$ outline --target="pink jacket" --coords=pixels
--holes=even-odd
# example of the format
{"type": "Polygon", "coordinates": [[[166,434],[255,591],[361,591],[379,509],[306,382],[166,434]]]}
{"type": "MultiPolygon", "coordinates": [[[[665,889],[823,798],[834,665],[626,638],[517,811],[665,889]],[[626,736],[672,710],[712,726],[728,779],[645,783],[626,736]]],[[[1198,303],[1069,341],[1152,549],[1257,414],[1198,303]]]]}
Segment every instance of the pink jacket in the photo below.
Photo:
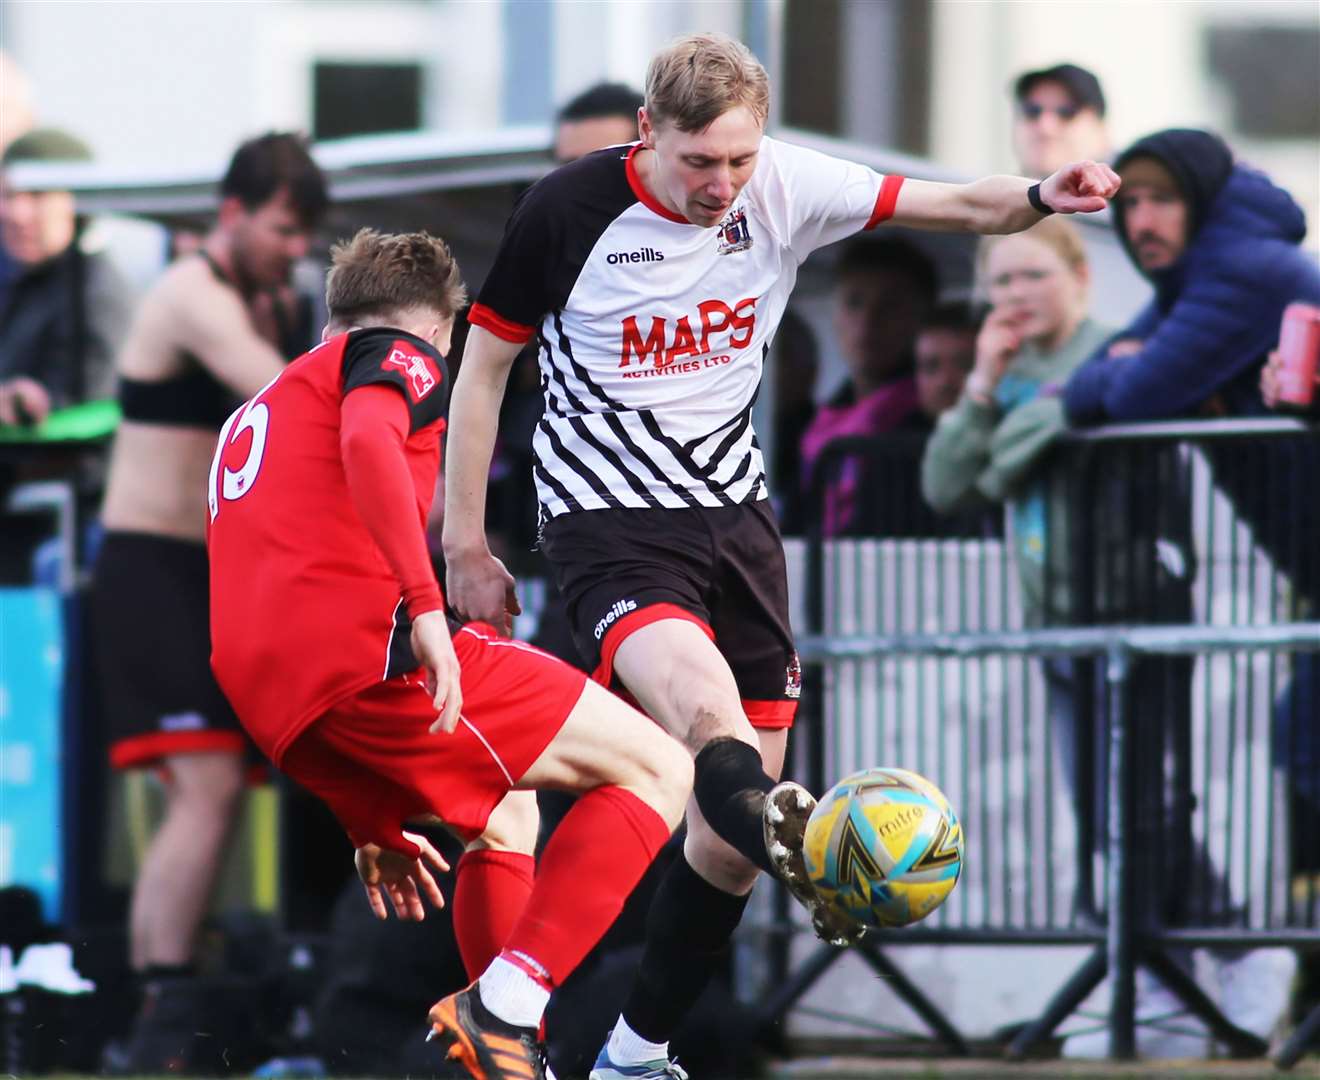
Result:
{"type": "MultiPolygon", "coordinates": [[[[905,375],[848,404],[838,405],[827,404],[820,407],[802,437],[800,447],[805,483],[810,483],[816,461],[828,443],[842,437],[884,434],[900,426],[918,407],[915,379],[905,375]]],[[[858,471],[854,462],[847,462],[838,472],[825,497],[824,536],[837,535],[845,529],[853,514],[853,506],[857,493],[858,471]]]]}

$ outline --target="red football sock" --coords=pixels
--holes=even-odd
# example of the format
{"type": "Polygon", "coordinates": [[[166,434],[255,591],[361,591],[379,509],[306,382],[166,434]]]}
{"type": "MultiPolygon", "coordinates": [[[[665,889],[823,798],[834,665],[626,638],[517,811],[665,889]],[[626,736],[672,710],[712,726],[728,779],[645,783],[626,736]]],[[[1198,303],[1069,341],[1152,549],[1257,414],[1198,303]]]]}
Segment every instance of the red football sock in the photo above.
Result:
{"type": "Polygon", "coordinates": [[[503,948],[523,911],[533,890],[535,867],[533,856],[524,853],[486,849],[466,851],[457,863],[455,888],[452,904],[452,919],[459,950],[469,979],[476,979],[503,948]]]}
{"type": "Polygon", "coordinates": [[[508,939],[503,953],[541,976],[550,986],[560,985],[612,925],[628,896],[672,831],[657,813],[632,793],[615,786],[602,786],[581,796],[553,833],[543,853],[533,889],[524,912],[508,939]]]}

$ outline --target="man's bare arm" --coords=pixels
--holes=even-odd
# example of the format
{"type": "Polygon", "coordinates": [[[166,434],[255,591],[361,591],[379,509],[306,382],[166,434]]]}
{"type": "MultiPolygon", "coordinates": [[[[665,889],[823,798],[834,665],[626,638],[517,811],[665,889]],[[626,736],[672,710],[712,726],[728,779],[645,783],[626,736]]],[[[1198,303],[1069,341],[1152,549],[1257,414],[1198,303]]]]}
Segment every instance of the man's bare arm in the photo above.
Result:
{"type": "Polygon", "coordinates": [[[484,528],[488,477],[497,431],[499,411],[511,366],[523,346],[503,340],[480,326],[471,326],[452,394],[447,433],[445,473],[445,506],[442,540],[447,566],[447,596],[451,607],[462,616],[507,628],[507,612],[517,612],[512,579],[501,563],[490,554],[484,528]]]}
{"type": "MultiPolygon", "coordinates": [[[[953,184],[908,179],[900,190],[891,223],[906,227],[985,234],[1013,233],[1028,228],[1042,219],[1042,214],[1029,202],[1028,193],[1034,182],[1026,178],[1000,175],[987,177],[967,184],[953,184]]],[[[1094,212],[1105,207],[1109,198],[1118,190],[1119,178],[1107,165],[1091,162],[1080,162],[1063,168],[1040,182],[1040,198],[1046,206],[1059,213],[1094,212]]]]}
{"type": "Polygon", "coordinates": [[[174,305],[179,331],[179,345],[189,351],[220,381],[244,398],[254,395],[280,373],[284,366],[284,359],[272,344],[259,335],[243,302],[233,289],[218,282],[207,280],[176,296],[174,305]]]}

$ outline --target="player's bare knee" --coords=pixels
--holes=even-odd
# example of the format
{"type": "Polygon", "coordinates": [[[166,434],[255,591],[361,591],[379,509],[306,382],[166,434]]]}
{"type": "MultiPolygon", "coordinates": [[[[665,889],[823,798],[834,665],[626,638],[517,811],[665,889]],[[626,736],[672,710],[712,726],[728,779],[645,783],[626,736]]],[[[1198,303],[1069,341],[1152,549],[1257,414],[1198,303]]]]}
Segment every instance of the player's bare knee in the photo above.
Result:
{"type": "Polygon", "coordinates": [[[718,738],[735,738],[754,746],[758,746],[755,731],[740,710],[734,711],[713,701],[696,705],[693,710],[693,720],[688,728],[684,742],[689,752],[694,756],[711,741],[718,738]]]}
{"type": "Polygon", "coordinates": [[[658,729],[649,726],[643,739],[638,740],[631,762],[634,779],[628,785],[661,815],[673,829],[680,821],[693,784],[693,767],[692,758],[681,744],[658,729]]]}
{"type": "Polygon", "coordinates": [[[172,806],[184,811],[227,815],[235,811],[245,790],[244,758],[236,754],[207,754],[173,759],[169,766],[170,776],[169,801],[172,806]]]}
{"type": "Polygon", "coordinates": [[[682,745],[666,736],[663,741],[663,750],[656,759],[659,770],[658,782],[661,795],[668,809],[662,815],[673,828],[682,820],[685,807],[692,790],[694,773],[693,759],[682,745]]]}
{"type": "Polygon", "coordinates": [[[485,849],[526,853],[533,853],[538,836],[540,819],[535,793],[531,791],[512,791],[505,796],[492,812],[482,833],[477,839],[466,845],[466,850],[478,850],[485,849]]]}
{"type": "Polygon", "coordinates": [[[756,742],[755,732],[745,714],[732,676],[716,671],[676,671],[670,690],[670,696],[684,719],[683,738],[693,755],[714,738],[734,737],[746,742],[756,742]]]}

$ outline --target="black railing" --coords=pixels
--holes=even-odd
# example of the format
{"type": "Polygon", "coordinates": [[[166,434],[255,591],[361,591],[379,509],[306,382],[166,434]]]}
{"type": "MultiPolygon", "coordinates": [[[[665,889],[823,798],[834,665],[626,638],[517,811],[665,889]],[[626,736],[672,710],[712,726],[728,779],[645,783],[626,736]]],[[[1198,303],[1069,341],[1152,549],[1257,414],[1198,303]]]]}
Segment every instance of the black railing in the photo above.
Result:
{"type": "MultiPolygon", "coordinates": [[[[1144,964],[1236,1052],[1262,1053],[1264,1043],[1229,1023],[1168,953],[1191,945],[1320,947],[1313,856],[1320,854],[1320,765],[1315,743],[1320,634],[1314,592],[1320,558],[1320,439],[1292,420],[1148,425],[1099,430],[1063,439],[1010,509],[942,528],[923,504],[876,536],[808,537],[803,655],[817,708],[804,711],[795,767],[818,791],[845,772],[881,762],[915,767],[940,783],[960,808],[972,853],[960,891],[924,925],[868,938],[867,957],[875,967],[885,946],[901,943],[1092,943],[1092,956],[1008,1047],[1016,1057],[1049,1033],[1110,973],[1110,1049],[1116,1058],[1133,1055],[1133,969],[1144,964]],[[1020,550],[1034,513],[1044,548],[1027,568],[1020,550]],[[1070,738],[1061,782],[1053,757],[1070,738]],[[1071,814],[1059,812],[1059,784],[1069,789],[1071,814]]],[[[872,479],[906,473],[909,495],[920,467],[920,441],[853,438],[828,448],[817,463],[812,496],[818,523],[841,474],[872,479]]],[[[825,948],[785,980],[766,1010],[777,1019],[828,969],[834,954],[825,948]]],[[[914,984],[896,987],[944,1043],[960,1051],[967,1041],[914,984]]],[[[1320,1021],[1311,1016],[1275,1060],[1291,1065],[1320,1021]]]]}

